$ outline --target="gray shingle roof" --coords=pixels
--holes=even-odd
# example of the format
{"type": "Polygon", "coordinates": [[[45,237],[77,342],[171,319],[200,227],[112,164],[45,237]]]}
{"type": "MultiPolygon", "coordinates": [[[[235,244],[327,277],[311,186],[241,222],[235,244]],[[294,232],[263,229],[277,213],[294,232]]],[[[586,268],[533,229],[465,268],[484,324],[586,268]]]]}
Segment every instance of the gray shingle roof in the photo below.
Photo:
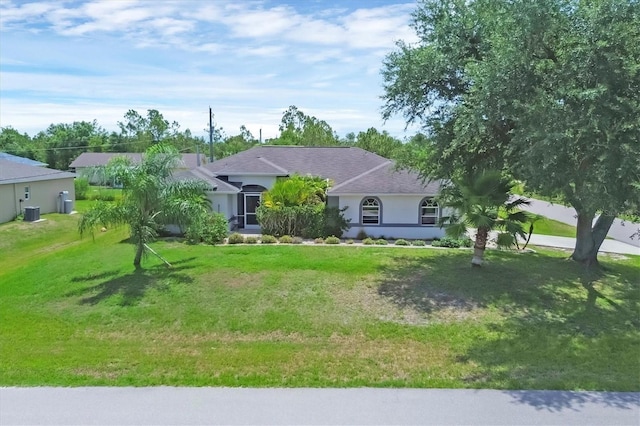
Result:
{"type": "Polygon", "coordinates": [[[202,167],[195,169],[177,172],[172,175],[174,179],[190,179],[203,180],[217,192],[222,193],[237,193],[241,191],[237,187],[219,179],[212,173],[202,167]]]}
{"type": "MultiPolygon", "coordinates": [[[[138,163],[142,160],[142,153],[97,153],[87,152],[79,155],[69,166],[71,168],[76,168],[100,166],[105,166],[114,156],[125,156],[131,158],[133,162],[138,163]]],[[[182,161],[185,169],[193,169],[197,167],[197,154],[188,153],[186,154],[182,154],[182,161]]],[[[206,156],[200,153],[201,164],[206,163],[206,156]]]]}
{"type": "Polygon", "coordinates": [[[382,194],[414,194],[437,195],[440,188],[440,181],[425,182],[415,173],[405,170],[396,170],[395,164],[389,160],[389,162],[330,189],[329,195],[338,195],[371,193],[382,194]]]}
{"type": "Polygon", "coordinates": [[[354,147],[325,147],[259,146],[213,162],[200,167],[218,176],[251,175],[264,175],[289,176],[294,174],[318,176],[332,180],[333,184],[330,194],[382,193],[411,194],[421,194],[432,195],[438,193],[439,182],[423,183],[416,173],[405,171],[394,171],[394,162],[376,154],[354,147]]]}
{"type": "Polygon", "coordinates": [[[8,184],[29,182],[70,178],[75,178],[75,174],[53,169],[14,162],[10,160],[0,159],[0,184],[8,184]]]}

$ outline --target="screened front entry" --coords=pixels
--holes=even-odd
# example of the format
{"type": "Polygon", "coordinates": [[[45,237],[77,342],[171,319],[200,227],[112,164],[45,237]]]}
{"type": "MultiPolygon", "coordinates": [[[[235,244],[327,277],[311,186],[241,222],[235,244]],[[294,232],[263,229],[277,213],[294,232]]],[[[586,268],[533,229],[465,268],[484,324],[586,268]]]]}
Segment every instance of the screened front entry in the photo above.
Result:
{"type": "Polygon", "coordinates": [[[260,203],[260,194],[253,194],[248,193],[244,194],[245,206],[245,229],[257,228],[259,224],[258,223],[256,214],[256,210],[260,203]]]}

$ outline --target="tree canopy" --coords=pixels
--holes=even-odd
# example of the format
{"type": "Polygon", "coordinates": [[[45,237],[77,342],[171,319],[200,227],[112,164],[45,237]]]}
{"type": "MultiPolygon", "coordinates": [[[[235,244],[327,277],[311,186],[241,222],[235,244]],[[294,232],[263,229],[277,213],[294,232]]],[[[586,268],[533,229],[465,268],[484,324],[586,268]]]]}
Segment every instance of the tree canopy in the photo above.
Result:
{"type": "Polygon", "coordinates": [[[278,137],[269,141],[270,144],[281,145],[323,146],[334,146],[339,145],[339,140],[337,135],[328,123],[313,116],[309,116],[300,110],[295,106],[290,106],[283,114],[279,129],[281,133],[278,137]]]}
{"type": "Polygon", "coordinates": [[[428,142],[417,145],[418,151],[407,163],[428,178],[452,178],[469,175],[488,168],[501,170],[524,182],[528,189],[547,196],[561,196],[576,209],[578,216],[577,242],[572,258],[589,264],[597,261],[597,252],[615,215],[639,209],[640,194],[632,185],[640,181],[640,19],[640,3],[636,0],[542,0],[534,2],[523,0],[422,0],[413,15],[413,27],[420,40],[414,45],[399,42],[397,50],[388,55],[383,63],[384,95],[383,118],[402,113],[408,123],[417,122],[424,126],[428,142]],[[592,221],[598,212],[602,214],[592,228],[592,221]]]}

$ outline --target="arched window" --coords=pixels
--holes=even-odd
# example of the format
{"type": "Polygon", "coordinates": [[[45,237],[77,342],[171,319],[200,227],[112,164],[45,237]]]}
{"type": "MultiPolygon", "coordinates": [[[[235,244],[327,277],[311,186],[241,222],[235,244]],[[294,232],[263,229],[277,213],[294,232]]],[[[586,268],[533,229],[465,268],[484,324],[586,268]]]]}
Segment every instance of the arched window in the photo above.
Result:
{"type": "Polygon", "coordinates": [[[426,198],[422,200],[420,207],[420,224],[426,226],[433,226],[437,225],[439,217],[439,207],[437,203],[434,198],[426,198]]]}
{"type": "Polygon", "coordinates": [[[371,225],[380,225],[381,209],[381,203],[377,198],[373,197],[364,198],[361,204],[361,223],[371,225]]]}

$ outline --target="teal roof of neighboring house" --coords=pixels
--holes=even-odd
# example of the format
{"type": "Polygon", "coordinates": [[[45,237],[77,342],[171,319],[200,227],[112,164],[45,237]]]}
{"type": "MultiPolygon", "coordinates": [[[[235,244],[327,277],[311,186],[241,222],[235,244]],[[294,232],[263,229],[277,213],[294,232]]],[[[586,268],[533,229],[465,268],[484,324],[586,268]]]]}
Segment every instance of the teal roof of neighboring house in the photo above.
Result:
{"type": "Polygon", "coordinates": [[[10,160],[0,159],[0,185],[5,184],[23,183],[39,181],[52,180],[70,178],[75,178],[75,174],[63,171],[25,164],[18,163],[10,160]]]}
{"type": "Polygon", "coordinates": [[[8,153],[0,152],[0,159],[12,161],[21,164],[26,164],[26,165],[42,167],[48,164],[27,158],[14,155],[8,153]]]}

